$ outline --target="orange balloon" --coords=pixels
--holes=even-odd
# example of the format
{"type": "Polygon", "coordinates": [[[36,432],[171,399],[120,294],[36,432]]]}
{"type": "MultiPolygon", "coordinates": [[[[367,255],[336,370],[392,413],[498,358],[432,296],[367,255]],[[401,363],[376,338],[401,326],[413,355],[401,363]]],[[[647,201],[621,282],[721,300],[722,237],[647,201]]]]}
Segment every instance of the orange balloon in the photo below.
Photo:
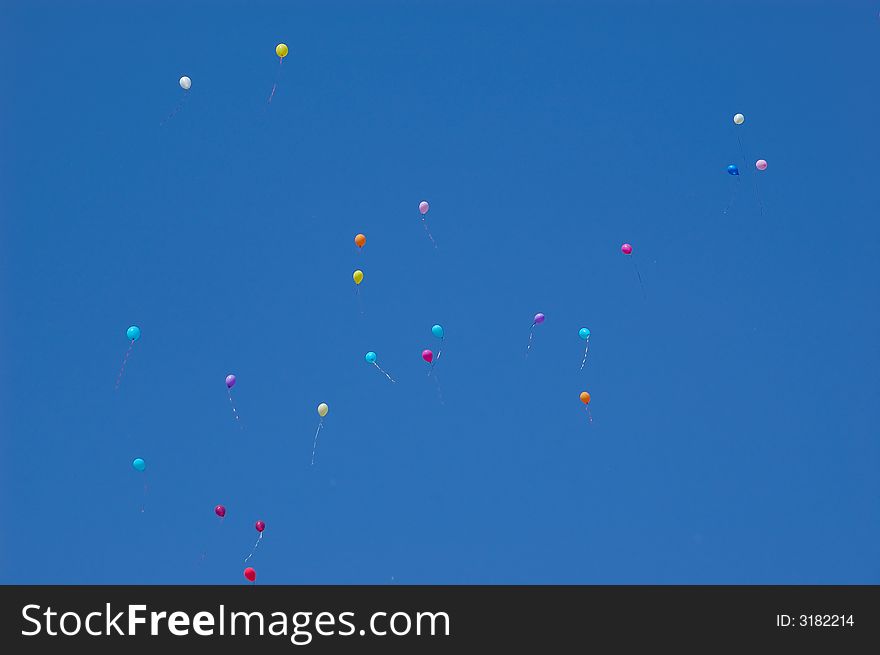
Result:
{"type": "Polygon", "coordinates": [[[580,393],[580,400],[586,405],[590,404],[591,397],[589,393],[585,391],[580,393]]]}
{"type": "Polygon", "coordinates": [[[354,241],[357,246],[357,247],[361,248],[365,245],[366,239],[365,235],[360,233],[355,236],[354,241]]]}

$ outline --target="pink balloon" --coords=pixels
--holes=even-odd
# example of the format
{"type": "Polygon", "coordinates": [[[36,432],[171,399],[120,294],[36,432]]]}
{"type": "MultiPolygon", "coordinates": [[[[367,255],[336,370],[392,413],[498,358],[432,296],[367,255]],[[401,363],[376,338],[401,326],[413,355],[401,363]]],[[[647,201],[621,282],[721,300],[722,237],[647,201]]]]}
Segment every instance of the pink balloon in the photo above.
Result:
{"type": "Polygon", "coordinates": [[[424,215],[428,212],[429,208],[429,203],[426,201],[421,201],[419,205],[419,209],[420,213],[424,215]]]}
{"type": "Polygon", "coordinates": [[[432,362],[433,358],[433,352],[430,350],[425,349],[422,353],[422,357],[426,362],[430,364],[432,362]]]}
{"type": "Polygon", "coordinates": [[[258,520],[255,524],[255,528],[257,531],[261,533],[265,528],[265,524],[262,520],[258,520]]]}
{"type": "Polygon", "coordinates": [[[633,250],[633,247],[628,243],[624,243],[621,247],[621,252],[626,255],[631,255],[633,250]]]}
{"type": "Polygon", "coordinates": [[[217,505],[214,509],[216,515],[221,518],[225,517],[226,512],[226,508],[222,505],[217,505]]]}
{"type": "Polygon", "coordinates": [[[535,325],[543,323],[545,319],[545,315],[542,313],[537,313],[534,317],[533,322],[535,325]]]}
{"type": "Polygon", "coordinates": [[[758,159],[760,160],[757,160],[755,165],[758,170],[763,171],[767,169],[768,165],[767,161],[762,159],[758,159]]]}

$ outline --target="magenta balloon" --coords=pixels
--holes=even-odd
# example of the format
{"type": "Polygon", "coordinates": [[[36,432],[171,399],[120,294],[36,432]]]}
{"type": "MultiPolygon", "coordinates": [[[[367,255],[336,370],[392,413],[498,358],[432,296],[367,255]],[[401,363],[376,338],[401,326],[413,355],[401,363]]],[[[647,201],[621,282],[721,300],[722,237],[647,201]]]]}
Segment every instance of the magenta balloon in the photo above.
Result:
{"type": "Polygon", "coordinates": [[[545,315],[542,313],[537,313],[534,318],[534,324],[539,324],[543,323],[545,319],[545,315]]]}
{"type": "Polygon", "coordinates": [[[215,513],[218,517],[222,518],[225,516],[226,512],[226,508],[222,505],[217,505],[214,509],[215,513]]]}
{"type": "Polygon", "coordinates": [[[235,384],[236,382],[236,376],[232,374],[229,374],[226,378],[225,383],[226,381],[226,386],[231,389],[235,384]]]}
{"type": "Polygon", "coordinates": [[[422,357],[427,363],[431,363],[433,359],[433,352],[430,350],[425,349],[422,353],[422,357]]]}
{"type": "Polygon", "coordinates": [[[420,213],[424,215],[428,212],[429,208],[429,203],[426,201],[421,201],[419,205],[419,209],[420,213]]]}
{"type": "Polygon", "coordinates": [[[623,254],[628,255],[632,254],[633,248],[629,243],[624,243],[621,247],[621,251],[623,254]]]}
{"type": "Polygon", "coordinates": [[[255,524],[255,528],[257,531],[261,533],[265,528],[265,524],[262,520],[258,520],[255,524]]]}

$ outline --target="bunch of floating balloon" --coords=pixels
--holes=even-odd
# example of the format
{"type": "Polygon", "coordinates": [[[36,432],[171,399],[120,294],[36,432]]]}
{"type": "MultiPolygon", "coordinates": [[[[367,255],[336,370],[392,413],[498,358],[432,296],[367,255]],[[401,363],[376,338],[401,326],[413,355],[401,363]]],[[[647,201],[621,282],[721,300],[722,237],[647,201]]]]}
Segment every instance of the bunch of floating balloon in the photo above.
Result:
{"type": "Polygon", "coordinates": [[[141,331],[138,326],[132,325],[126,330],[126,335],[130,342],[127,350],[124,356],[123,361],[116,380],[115,387],[117,389],[119,388],[125,369],[128,360],[133,349],[134,343],[141,337],[141,331]]]}
{"type": "Polygon", "coordinates": [[[226,376],[225,382],[227,387],[227,391],[229,400],[235,420],[241,427],[241,424],[234,401],[232,395],[231,391],[232,387],[236,384],[236,377],[233,373],[226,376]]]}
{"type": "Polygon", "coordinates": [[[160,125],[164,125],[167,121],[171,120],[184,106],[189,95],[189,91],[191,87],[192,83],[191,79],[187,76],[182,76],[179,80],[179,86],[183,89],[183,94],[175,107],[169,115],[164,119],[160,125]]]}
{"type": "Polygon", "coordinates": [[[592,418],[589,406],[591,399],[591,395],[586,391],[580,392],[580,399],[582,403],[586,406],[586,410],[588,415],[589,422],[592,423],[592,418]]]}
{"type": "Polygon", "coordinates": [[[429,203],[423,200],[419,204],[418,208],[421,215],[421,219],[426,232],[431,242],[435,249],[437,248],[436,243],[431,233],[427,223],[425,217],[429,210],[429,203]]]}
{"type": "Polygon", "coordinates": [[[365,358],[366,362],[371,364],[377,368],[380,372],[384,374],[389,381],[394,382],[396,381],[383,369],[378,365],[377,361],[377,357],[376,352],[370,351],[366,353],[365,358]]]}
{"type": "Polygon", "coordinates": [[[261,520],[257,520],[255,524],[255,528],[258,533],[258,537],[250,554],[244,559],[244,563],[247,563],[249,559],[253,556],[260,543],[262,539],[265,528],[265,523],[261,520]]]}
{"type": "Polygon", "coordinates": [[[279,43],[276,47],[275,51],[277,56],[279,57],[279,66],[276,72],[276,75],[271,92],[268,99],[267,104],[271,103],[276,91],[282,69],[283,60],[287,55],[289,51],[288,46],[283,43],[279,43]]]}
{"type": "Polygon", "coordinates": [[[316,431],[314,439],[311,464],[314,465],[318,436],[323,426],[323,420],[329,412],[329,406],[325,403],[320,403],[317,408],[317,412],[319,416],[319,424],[316,431]]]}
{"type": "Polygon", "coordinates": [[[585,365],[589,349],[589,342],[591,333],[589,329],[583,326],[578,333],[580,338],[585,341],[585,349],[582,362],[580,368],[582,371],[585,365]]]}
{"type": "MultiPolygon", "coordinates": [[[[760,208],[761,215],[763,216],[765,209],[759,191],[757,177],[753,177],[754,181],[755,196],[760,208]]],[[[740,130],[736,130],[742,158],[744,162],[748,161],[740,132],[740,130]]],[[[736,126],[744,125],[745,120],[744,114],[738,113],[733,116],[733,121],[736,126]]],[[[767,166],[767,161],[760,159],[756,161],[755,166],[758,171],[766,170],[767,166]]]]}
{"type": "Polygon", "coordinates": [[[542,313],[537,313],[534,317],[533,322],[530,327],[529,338],[527,346],[526,359],[530,352],[531,347],[534,334],[534,328],[538,325],[542,324],[545,320],[545,315],[542,313]]]}
{"type": "Polygon", "coordinates": [[[645,299],[647,298],[645,287],[643,283],[641,275],[637,265],[635,261],[632,257],[633,249],[632,245],[628,243],[624,243],[621,247],[621,252],[625,255],[631,258],[637,277],[645,299]]]}

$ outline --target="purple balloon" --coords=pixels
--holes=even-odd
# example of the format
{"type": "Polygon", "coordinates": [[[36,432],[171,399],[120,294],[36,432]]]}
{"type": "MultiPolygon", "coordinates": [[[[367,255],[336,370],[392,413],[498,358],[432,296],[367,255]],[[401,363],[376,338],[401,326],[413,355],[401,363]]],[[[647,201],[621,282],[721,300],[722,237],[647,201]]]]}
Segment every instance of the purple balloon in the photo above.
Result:
{"type": "Polygon", "coordinates": [[[539,324],[543,323],[545,319],[545,315],[542,313],[537,313],[534,318],[534,324],[539,324]]]}
{"type": "Polygon", "coordinates": [[[226,386],[231,389],[235,384],[236,382],[236,376],[232,374],[229,374],[226,378],[225,383],[226,381],[226,386]]]}

